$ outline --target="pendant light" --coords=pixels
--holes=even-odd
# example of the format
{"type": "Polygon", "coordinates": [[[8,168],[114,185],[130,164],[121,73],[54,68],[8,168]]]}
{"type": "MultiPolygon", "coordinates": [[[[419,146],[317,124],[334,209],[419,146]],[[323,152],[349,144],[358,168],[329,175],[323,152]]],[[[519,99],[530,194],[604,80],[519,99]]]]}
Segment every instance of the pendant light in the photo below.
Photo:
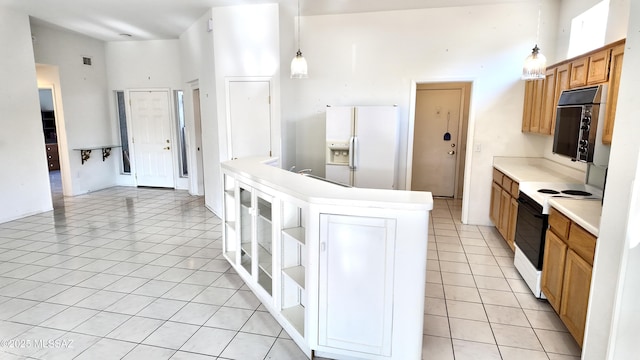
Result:
{"type": "Polygon", "coordinates": [[[299,0],[298,0],[297,4],[298,8],[297,26],[298,44],[298,48],[297,52],[295,56],[291,62],[291,78],[301,79],[308,77],[308,68],[306,60],[303,56],[300,47],[300,4],[299,0]]]}
{"type": "MultiPolygon", "coordinates": [[[[539,50],[537,43],[532,50],[532,52],[526,59],[523,67],[522,78],[524,80],[541,80],[545,79],[546,75],[546,57],[539,50]]],[[[541,6],[541,0],[539,3],[538,19],[537,26],[536,42],[538,41],[540,32],[541,6]]]]}

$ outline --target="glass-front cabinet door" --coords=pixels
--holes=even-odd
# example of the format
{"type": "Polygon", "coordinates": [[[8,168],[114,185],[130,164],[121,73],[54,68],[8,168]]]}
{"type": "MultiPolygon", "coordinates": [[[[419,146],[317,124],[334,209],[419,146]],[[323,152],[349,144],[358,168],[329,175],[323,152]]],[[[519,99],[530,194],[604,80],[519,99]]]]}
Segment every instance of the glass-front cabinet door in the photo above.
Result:
{"type": "Polygon", "coordinates": [[[272,220],[272,205],[271,198],[262,194],[257,194],[256,199],[256,237],[258,266],[257,271],[258,283],[268,294],[272,295],[272,286],[273,282],[272,275],[272,235],[273,231],[272,220]]]}
{"type": "Polygon", "coordinates": [[[273,281],[273,271],[272,256],[273,250],[272,239],[273,235],[272,212],[272,206],[273,198],[266,194],[261,193],[253,188],[240,183],[238,186],[239,207],[238,218],[240,257],[240,266],[270,295],[272,295],[273,281]]]}
{"type": "Polygon", "coordinates": [[[245,187],[244,185],[240,185],[239,190],[239,197],[240,209],[239,213],[240,239],[240,259],[241,265],[248,273],[252,274],[252,267],[254,254],[253,247],[253,219],[252,192],[251,188],[245,187]]]}

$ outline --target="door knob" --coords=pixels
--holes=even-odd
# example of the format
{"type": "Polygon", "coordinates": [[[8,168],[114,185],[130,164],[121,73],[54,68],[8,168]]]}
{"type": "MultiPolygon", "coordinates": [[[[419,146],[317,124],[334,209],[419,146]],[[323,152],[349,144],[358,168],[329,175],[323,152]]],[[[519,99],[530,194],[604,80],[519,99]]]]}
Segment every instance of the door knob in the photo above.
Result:
{"type": "Polygon", "coordinates": [[[166,150],[170,150],[170,147],[168,146],[162,149],[166,150]]]}
{"type": "Polygon", "coordinates": [[[453,155],[456,153],[454,152],[456,151],[452,150],[448,152],[449,155],[453,155]]]}

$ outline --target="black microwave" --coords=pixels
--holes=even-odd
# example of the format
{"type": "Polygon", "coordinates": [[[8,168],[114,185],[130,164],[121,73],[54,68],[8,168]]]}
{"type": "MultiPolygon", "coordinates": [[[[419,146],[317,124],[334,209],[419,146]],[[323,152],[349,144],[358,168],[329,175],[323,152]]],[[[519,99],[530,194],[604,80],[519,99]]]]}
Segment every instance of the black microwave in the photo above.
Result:
{"type": "Polygon", "coordinates": [[[569,157],[574,161],[589,162],[593,162],[593,158],[596,139],[596,132],[600,107],[600,102],[602,91],[602,86],[593,86],[582,88],[562,91],[556,111],[556,119],[553,146],[553,153],[569,157]]]}

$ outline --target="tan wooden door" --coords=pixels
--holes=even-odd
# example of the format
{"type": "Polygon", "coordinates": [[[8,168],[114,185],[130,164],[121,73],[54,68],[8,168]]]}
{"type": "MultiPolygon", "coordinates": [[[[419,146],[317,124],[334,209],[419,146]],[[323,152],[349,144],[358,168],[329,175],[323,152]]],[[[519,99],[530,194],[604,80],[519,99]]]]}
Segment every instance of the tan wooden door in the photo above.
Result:
{"type": "Polygon", "coordinates": [[[416,95],[416,112],[415,116],[411,190],[430,191],[434,196],[453,197],[455,193],[455,180],[458,150],[458,131],[461,115],[462,89],[418,89],[416,95]],[[450,140],[444,140],[446,132],[450,133],[450,140]]]}

